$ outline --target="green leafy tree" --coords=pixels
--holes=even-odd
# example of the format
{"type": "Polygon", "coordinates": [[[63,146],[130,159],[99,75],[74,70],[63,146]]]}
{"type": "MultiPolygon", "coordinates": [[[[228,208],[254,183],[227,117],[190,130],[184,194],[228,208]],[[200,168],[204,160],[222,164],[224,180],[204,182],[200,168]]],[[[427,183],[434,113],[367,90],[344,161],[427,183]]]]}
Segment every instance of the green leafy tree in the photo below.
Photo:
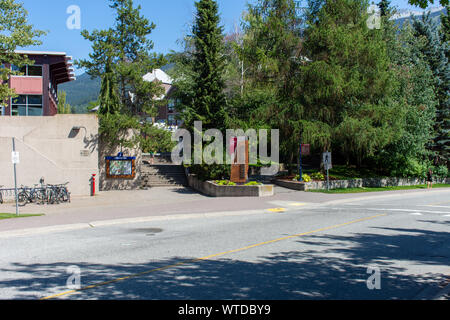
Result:
{"type": "Polygon", "coordinates": [[[0,68],[0,79],[3,83],[0,83],[0,103],[4,103],[8,98],[16,96],[14,90],[10,88],[7,82],[10,76],[20,74],[20,72],[11,70],[11,68],[4,68],[5,64],[13,65],[21,67],[27,64],[31,65],[34,63],[25,56],[14,53],[17,48],[40,45],[42,43],[37,39],[47,32],[35,29],[28,22],[28,13],[21,3],[18,3],[13,0],[0,0],[0,63],[4,66],[0,68]]]}
{"type": "Polygon", "coordinates": [[[305,33],[304,45],[307,57],[312,61],[302,67],[301,98],[305,107],[305,119],[319,123],[331,130],[333,151],[341,151],[347,162],[355,160],[358,165],[397,138],[401,119],[397,106],[392,103],[393,90],[397,85],[391,67],[383,30],[372,30],[367,27],[367,2],[363,1],[338,0],[326,2],[314,16],[308,16],[308,28],[305,33]]]}
{"type": "Polygon", "coordinates": [[[72,107],[67,103],[66,99],[67,95],[65,91],[61,90],[58,93],[58,107],[57,105],[58,114],[68,114],[72,113],[72,107]]]}
{"type": "Polygon", "coordinates": [[[245,126],[244,121],[254,127],[266,127],[280,129],[280,148],[286,162],[292,163],[298,151],[303,129],[303,106],[299,103],[298,88],[300,66],[305,62],[301,47],[301,22],[296,13],[296,3],[291,0],[262,0],[253,5],[248,5],[247,12],[243,20],[243,35],[240,39],[241,43],[236,43],[235,48],[245,68],[245,79],[240,82],[245,85],[240,95],[234,101],[234,110],[236,122],[239,126],[245,126]]]}

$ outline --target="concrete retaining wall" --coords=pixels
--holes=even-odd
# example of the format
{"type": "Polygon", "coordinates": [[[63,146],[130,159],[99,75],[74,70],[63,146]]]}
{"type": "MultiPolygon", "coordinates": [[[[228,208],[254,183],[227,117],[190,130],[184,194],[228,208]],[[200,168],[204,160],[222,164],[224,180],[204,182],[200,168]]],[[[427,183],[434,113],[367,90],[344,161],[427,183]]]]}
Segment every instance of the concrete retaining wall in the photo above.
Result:
{"type": "MultiPolygon", "coordinates": [[[[359,188],[366,187],[364,188],[378,187],[401,186],[413,186],[426,184],[425,179],[403,178],[368,178],[366,179],[342,180],[334,180],[330,181],[330,189],[355,188],[359,188]]],[[[272,181],[277,185],[287,188],[300,191],[315,190],[324,190],[328,187],[326,181],[315,181],[306,183],[302,183],[286,180],[276,179],[272,181]]],[[[434,183],[450,184],[450,178],[434,178],[434,183]]]]}
{"type": "Polygon", "coordinates": [[[274,185],[247,186],[220,186],[210,181],[203,182],[197,179],[195,175],[188,175],[188,185],[195,190],[206,195],[214,197],[257,197],[274,196],[274,185]]]}
{"type": "Polygon", "coordinates": [[[20,152],[20,162],[17,166],[17,172],[18,186],[24,185],[32,187],[39,182],[40,178],[44,177],[45,183],[54,184],[69,182],[69,190],[74,195],[90,195],[91,190],[90,181],[92,174],[98,174],[98,120],[96,115],[59,115],[52,117],[0,117],[0,185],[4,185],[4,188],[14,188],[13,165],[11,161],[12,138],[15,138],[16,151],[20,152]],[[79,130],[72,129],[79,126],[79,130]]]}

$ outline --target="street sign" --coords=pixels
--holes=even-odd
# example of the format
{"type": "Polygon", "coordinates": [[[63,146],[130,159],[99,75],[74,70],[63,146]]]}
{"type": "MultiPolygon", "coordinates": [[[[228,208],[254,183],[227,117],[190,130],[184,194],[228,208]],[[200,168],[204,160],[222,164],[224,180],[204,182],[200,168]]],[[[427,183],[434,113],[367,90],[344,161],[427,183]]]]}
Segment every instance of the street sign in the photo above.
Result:
{"type": "Polygon", "coordinates": [[[329,170],[332,169],[332,157],[331,152],[326,152],[324,153],[323,154],[323,160],[324,168],[325,170],[329,170]]]}
{"type": "Polygon", "coordinates": [[[12,164],[20,164],[20,157],[19,152],[17,152],[13,151],[11,154],[11,158],[12,164]]]}

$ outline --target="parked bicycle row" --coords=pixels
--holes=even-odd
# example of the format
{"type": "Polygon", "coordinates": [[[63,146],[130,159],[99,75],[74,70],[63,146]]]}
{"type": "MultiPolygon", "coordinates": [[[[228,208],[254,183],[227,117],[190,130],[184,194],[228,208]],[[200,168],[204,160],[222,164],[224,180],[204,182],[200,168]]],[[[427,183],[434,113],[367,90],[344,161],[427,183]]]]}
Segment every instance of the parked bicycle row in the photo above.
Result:
{"type": "MultiPolygon", "coordinates": [[[[53,185],[47,184],[48,185],[40,184],[41,185],[36,184],[33,188],[25,186],[21,186],[18,190],[18,205],[23,207],[24,206],[31,203],[42,205],[47,204],[58,204],[68,202],[70,202],[70,193],[67,186],[70,183],[68,182],[64,184],[53,185]]],[[[1,190],[2,186],[0,186],[0,204],[4,203],[3,196],[15,196],[15,189],[2,189],[1,190]]]]}

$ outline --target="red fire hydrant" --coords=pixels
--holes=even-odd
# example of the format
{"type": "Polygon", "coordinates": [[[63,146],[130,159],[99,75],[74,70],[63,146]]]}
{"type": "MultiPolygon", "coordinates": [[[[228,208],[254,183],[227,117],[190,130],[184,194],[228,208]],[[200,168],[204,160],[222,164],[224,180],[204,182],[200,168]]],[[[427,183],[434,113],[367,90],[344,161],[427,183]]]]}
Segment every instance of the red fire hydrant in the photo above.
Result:
{"type": "Polygon", "coordinates": [[[91,183],[91,196],[95,196],[96,189],[95,188],[95,180],[96,174],[92,174],[91,183]]]}

